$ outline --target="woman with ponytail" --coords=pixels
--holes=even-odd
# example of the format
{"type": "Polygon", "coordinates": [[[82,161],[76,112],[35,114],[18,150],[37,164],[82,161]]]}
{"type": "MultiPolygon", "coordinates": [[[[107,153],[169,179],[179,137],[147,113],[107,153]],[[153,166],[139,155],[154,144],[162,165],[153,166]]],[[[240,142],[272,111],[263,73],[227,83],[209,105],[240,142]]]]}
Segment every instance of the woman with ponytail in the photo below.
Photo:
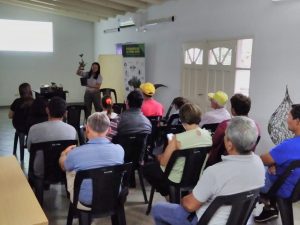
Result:
{"type": "Polygon", "coordinates": [[[117,128],[119,121],[119,115],[113,112],[113,104],[112,99],[111,97],[106,95],[102,98],[102,102],[103,112],[107,112],[106,113],[110,120],[110,125],[111,129],[109,133],[108,131],[107,137],[110,141],[117,133],[117,128]]]}

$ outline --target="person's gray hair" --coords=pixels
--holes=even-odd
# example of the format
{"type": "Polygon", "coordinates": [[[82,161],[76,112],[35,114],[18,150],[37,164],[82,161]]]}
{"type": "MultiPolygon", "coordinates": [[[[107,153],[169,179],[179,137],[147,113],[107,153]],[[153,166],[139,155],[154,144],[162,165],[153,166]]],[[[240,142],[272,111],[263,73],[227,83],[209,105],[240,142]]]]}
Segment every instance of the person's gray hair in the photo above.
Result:
{"type": "Polygon", "coordinates": [[[102,133],[106,131],[110,126],[110,121],[108,117],[105,112],[96,112],[94,113],[88,117],[87,122],[88,126],[94,131],[98,133],[102,133]]]}
{"type": "Polygon", "coordinates": [[[247,154],[254,149],[257,140],[258,134],[258,130],[256,125],[255,122],[247,117],[243,116],[236,116],[230,120],[229,124],[225,132],[226,137],[230,140],[236,149],[236,151],[240,154],[247,154]]]}

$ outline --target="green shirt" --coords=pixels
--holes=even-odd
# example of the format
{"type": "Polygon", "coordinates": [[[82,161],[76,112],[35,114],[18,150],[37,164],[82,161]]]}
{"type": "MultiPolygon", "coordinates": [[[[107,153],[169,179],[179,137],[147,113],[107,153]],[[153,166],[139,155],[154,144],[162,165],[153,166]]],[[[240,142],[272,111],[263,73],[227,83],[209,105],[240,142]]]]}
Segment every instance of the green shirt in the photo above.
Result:
{"type": "MultiPolygon", "coordinates": [[[[198,147],[204,147],[211,146],[212,144],[212,138],[210,132],[205,129],[201,129],[200,127],[195,129],[183,132],[184,133],[176,134],[175,136],[177,141],[180,142],[180,150],[181,150],[198,147]]],[[[182,158],[182,157],[177,159],[172,169],[168,178],[173,182],[178,183],[181,181],[183,170],[185,163],[185,158],[182,158]]],[[[162,166],[161,167],[161,168],[164,172],[165,168],[166,167],[162,166]]]]}

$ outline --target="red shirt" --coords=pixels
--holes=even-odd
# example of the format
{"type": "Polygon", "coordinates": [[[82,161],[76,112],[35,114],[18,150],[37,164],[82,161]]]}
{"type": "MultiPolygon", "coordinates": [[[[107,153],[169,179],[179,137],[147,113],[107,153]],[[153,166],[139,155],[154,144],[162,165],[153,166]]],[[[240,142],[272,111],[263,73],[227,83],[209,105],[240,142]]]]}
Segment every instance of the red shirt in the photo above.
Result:
{"type": "Polygon", "coordinates": [[[162,116],[164,112],[164,110],[163,105],[152,98],[149,99],[145,100],[144,100],[142,105],[141,110],[144,115],[144,116],[148,117],[149,116],[162,116]]]}
{"type": "MultiPolygon", "coordinates": [[[[219,124],[212,138],[213,144],[211,149],[209,153],[209,157],[206,166],[210,166],[221,161],[222,161],[221,158],[222,155],[227,155],[227,152],[225,147],[224,142],[225,131],[227,127],[230,120],[225,120],[219,124]]],[[[258,132],[258,137],[256,145],[258,143],[260,136],[260,129],[257,123],[256,124],[258,132]]],[[[253,149],[254,152],[255,150],[255,146],[253,149]]]]}

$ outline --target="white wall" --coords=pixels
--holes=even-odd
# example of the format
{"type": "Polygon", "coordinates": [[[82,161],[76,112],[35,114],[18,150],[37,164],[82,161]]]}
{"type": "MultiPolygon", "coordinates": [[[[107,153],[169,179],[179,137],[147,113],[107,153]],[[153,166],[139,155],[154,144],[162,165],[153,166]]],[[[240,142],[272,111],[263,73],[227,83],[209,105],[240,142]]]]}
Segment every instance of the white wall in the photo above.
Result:
{"type": "Polygon", "coordinates": [[[270,0],[222,0],[176,0],[157,7],[151,7],[148,11],[149,19],[165,17],[175,15],[176,22],[158,26],[152,30],[145,33],[136,32],[132,29],[125,29],[118,33],[104,34],[102,30],[116,27],[116,20],[112,19],[95,25],[95,55],[102,54],[114,54],[116,43],[131,42],[142,42],[146,44],[146,74],[147,80],[168,85],[168,89],[161,89],[156,97],[168,106],[173,97],[180,94],[180,80],[182,53],[181,48],[183,43],[191,41],[212,40],[224,40],[234,38],[252,37],[254,40],[250,92],[253,104],[251,112],[251,116],[261,125],[262,135],[258,151],[260,153],[268,150],[273,145],[267,133],[267,124],[270,117],[284,97],[285,85],[289,87],[290,95],[295,104],[300,102],[300,93],[298,89],[300,77],[300,2],[291,0],[280,3],[274,3],[270,0]]]}
{"type": "Polygon", "coordinates": [[[23,8],[8,6],[4,4],[0,4],[0,19],[12,19],[53,22],[53,31],[54,53],[12,52],[0,52],[0,105],[10,105],[18,92],[18,87],[20,83],[27,82],[31,84],[33,89],[39,89],[41,84],[50,84],[50,82],[55,82],[58,84],[62,84],[64,88],[70,92],[67,96],[67,101],[83,101],[84,88],[80,86],[79,77],[75,73],[79,60],[78,54],[85,53],[84,58],[88,64],[86,69],[89,69],[90,63],[95,59],[94,56],[94,25],[91,23],[59,16],[33,11],[23,8]]]}

